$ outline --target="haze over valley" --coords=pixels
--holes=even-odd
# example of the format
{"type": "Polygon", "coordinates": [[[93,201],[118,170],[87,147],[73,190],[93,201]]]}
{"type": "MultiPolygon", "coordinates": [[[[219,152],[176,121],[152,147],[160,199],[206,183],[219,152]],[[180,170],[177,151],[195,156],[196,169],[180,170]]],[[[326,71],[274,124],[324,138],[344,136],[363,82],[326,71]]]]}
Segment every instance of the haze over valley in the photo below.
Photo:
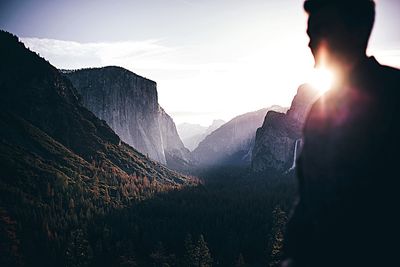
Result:
{"type": "MultiPolygon", "coordinates": [[[[298,159],[304,145],[303,129],[312,104],[335,82],[335,73],[315,71],[306,33],[306,16],[302,10],[302,1],[268,1],[210,0],[92,1],[8,0],[0,3],[0,266],[20,267],[51,266],[96,267],[100,266],[149,267],[279,267],[283,256],[284,231],[298,192],[296,175],[298,159]]],[[[377,20],[369,51],[382,63],[400,66],[400,33],[393,25],[400,25],[399,2],[387,0],[380,1],[377,20]]]]}
{"type": "Polygon", "coordinates": [[[28,49],[16,37],[6,32],[0,31],[2,64],[1,68],[2,96],[1,168],[1,186],[0,219],[0,231],[5,237],[0,243],[8,251],[0,260],[7,266],[67,265],[88,266],[126,265],[132,263],[145,266],[162,263],[174,266],[186,266],[203,262],[207,266],[230,266],[237,261],[245,261],[257,266],[276,257],[270,247],[280,240],[274,236],[283,226],[294,192],[293,173],[280,167],[291,165],[296,156],[294,143],[299,136],[291,136],[288,132],[296,131],[300,122],[292,124],[292,118],[303,118],[310,103],[298,94],[286,116],[286,108],[275,106],[241,115],[227,122],[217,121],[208,129],[186,124],[186,133],[202,135],[198,145],[192,152],[186,148],[180,138],[174,122],[158,103],[156,83],[120,67],[95,68],[70,71],[57,69],[28,49]],[[280,129],[268,114],[278,114],[286,128],[280,129]],[[127,249],[119,250],[108,238],[119,241],[127,249]],[[204,253],[197,256],[188,248],[190,244],[204,253]],[[261,158],[253,151],[270,150],[261,158]],[[265,210],[265,216],[256,219],[259,208],[265,210]],[[261,132],[269,133],[272,126],[273,134],[266,138],[261,132]],[[224,223],[219,222],[221,216],[227,216],[224,223]],[[272,223],[278,228],[264,228],[272,223]],[[226,243],[227,237],[237,241],[226,243]],[[279,204],[271,200],[280,198],[279,204]],[[244,228],[246,221],[253,222],[244,228]],[[247,197],[236,197],[244,193],[247,197]],[[32,228],[36,230],[21,231],[32,228]]]}

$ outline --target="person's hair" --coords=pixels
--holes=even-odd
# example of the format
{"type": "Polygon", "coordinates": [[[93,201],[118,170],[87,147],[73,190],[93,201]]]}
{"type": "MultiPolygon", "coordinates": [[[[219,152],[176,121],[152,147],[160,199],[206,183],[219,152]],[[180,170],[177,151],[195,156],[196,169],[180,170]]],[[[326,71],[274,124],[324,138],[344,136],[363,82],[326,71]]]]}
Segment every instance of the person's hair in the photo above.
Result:
{"type": "Polygon", "coordinates": [[[365,48],[367,45],[368,41],[371,34],[375,19],[375,2],[372,0],[309,0],[304,2],[304,9],[309,15],[319,11],[319,10],[327,8],[331,8],[336,9],[339,13],[342,21],[351,32],[357,32],[364,40],[365,48]]]}

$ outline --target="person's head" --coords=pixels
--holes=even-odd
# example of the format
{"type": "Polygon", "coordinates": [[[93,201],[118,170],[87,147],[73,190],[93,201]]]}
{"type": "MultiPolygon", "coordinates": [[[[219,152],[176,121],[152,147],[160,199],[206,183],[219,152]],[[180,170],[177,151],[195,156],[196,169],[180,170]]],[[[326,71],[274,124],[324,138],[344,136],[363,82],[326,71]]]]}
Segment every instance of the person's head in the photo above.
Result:
{"type": "Polygon", "coordinates": [[[346,64],[346,61],[351,61],[365,56],[369,38],[371,33],[375,18],[375,4],[373,0],[308,0],[304,2],[304,8],[309,16],[307,33],[310,39],[309,45],[318,66],[325,57],[326,64],[346,64]]]}

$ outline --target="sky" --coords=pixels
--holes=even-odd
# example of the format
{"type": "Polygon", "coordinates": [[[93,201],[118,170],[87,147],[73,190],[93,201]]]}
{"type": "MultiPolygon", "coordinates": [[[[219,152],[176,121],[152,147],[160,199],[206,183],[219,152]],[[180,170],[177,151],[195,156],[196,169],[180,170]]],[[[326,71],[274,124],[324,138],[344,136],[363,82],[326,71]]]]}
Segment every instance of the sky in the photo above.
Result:
{"type": "MultiPolygon", "coordinates": [[[[238,115],[274,105],[289,106],[298,86],[311,80],[314,61],[307,47],[306,23],[307,17],[302,8],[303,0],[141,0],[1,0],[0,5],[0,28],[15,34],[32,50],[37,52],[55,66],[64,69],[118,65],[157,82],[159,103],[173,118],[176,124],[185,122],[209,125],[214,118],[228,120],[238,115]]],[[[367,54],[374,55],[382,63],[400,67],[400,31],[399,0],[377,0],[377,17],[367,54]]]]}

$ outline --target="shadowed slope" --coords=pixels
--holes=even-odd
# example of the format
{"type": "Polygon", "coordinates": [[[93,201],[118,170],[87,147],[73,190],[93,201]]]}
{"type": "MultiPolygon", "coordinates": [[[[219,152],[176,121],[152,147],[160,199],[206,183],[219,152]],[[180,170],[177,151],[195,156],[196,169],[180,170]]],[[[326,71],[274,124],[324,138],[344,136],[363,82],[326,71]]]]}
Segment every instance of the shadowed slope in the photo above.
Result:
{"type": "MultiPolygon", "coordinates": [[[[80,104],[75,90],[69,81],[60,74],[57,69],[28,49],[13,35],[0,30],[0,130],[0,208],[2,216],[0,220],[0,233],[5,229],[13,229],[11,234],[15,239],[12,255],[0,256],[0,266],[12,266],[22,263],[29,266],[56,266],[67,261],[68,242],[71,231],[85,232],[86,222],[95,216],[107,213],[114,208],[124,207],[134,201],[149,197],[155,193],[193,184],[193,180],[168,169],[144,156],[123,142],[108,126],[80,104]],[[9,222],[15,222],[16,226],[11,228],[7,226],[9,222]]],[[[8,241],[0,240],[0,247],[7,247],[8,241]]]]}

